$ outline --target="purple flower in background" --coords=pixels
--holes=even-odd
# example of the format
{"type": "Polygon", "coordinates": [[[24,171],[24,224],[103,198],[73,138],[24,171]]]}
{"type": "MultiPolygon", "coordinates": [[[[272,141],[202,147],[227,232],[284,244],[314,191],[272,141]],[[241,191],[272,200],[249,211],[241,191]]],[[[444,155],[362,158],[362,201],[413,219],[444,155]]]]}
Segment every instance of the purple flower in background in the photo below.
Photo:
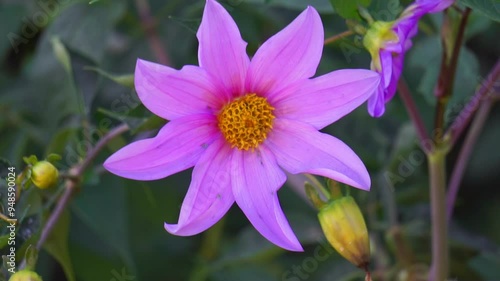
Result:
{"type": "Polygon", "coordinates": [[[379,74],[369,70],[340,70],[312,79],[321,58],[324,36],[321,20],[316,10],[310,6],[288,26],[265,42],[250,61],[246,51],[246,46],[235,23],[226,10],[214,0],[207,0],[202,21],[197,34],[199,41],[199,66],[186,66],[179,70],[138,59],[135,74],[135,87],[141,100],[147,108],[160,117],[170,120],[154,138],[137,141],[123,148],[108,158],[104,165],[112,173],[127,178],[141,180],[153,180],[163,178],[194,166],[191,183],[181,208],[178,224],[165,224],[166,230],[173,234],[185,236],[197,234],[209,228],[222,218],[235,201],[256,229],[272,243],[289,250],[298,251],[302,248],[280,207],[277,192],[286,180],[285,170],[291,173],[311,173],[327,177],[366,190],[370,188],[370,177],[364,165],[357,155],[342,141],[317,131],[347,114],[366,101],[379,85],[379,74]]]}
{"type": "Polygon", "coordinates": [[[374,117],[379,117],[383,115],[385,111],[385,103],[389,102],[395,95],[398,82],[402,72],[405,53],[412,45],[411,39],[417,34],[418,28],[418,22],[422,16],[426,14],[439,12],[449,7],[453,2],[453,0],[446,0],[442,1],[432,0],[417,0],[405,9],[398,19],[393,22],[375,22],[371,25],[364,38],[363,43],[370,53],[372,57],[371,69],[380,73],[381,77],[381,82],[378,89],[374,95],[369,98],[368,103],[368,112],[374,117]]]}

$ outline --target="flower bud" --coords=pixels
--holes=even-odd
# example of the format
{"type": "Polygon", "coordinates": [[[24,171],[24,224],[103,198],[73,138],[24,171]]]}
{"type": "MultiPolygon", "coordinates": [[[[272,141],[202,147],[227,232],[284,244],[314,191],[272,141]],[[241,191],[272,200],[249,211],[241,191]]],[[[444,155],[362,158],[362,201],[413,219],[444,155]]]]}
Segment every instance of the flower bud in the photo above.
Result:
{"type": "Polygon", "coordinates": [[[381,65],[379,52],[381,48],[384,48],[387,42],[398,43],[399,39],[396,33],[393,29],[394,22],[386,22],[379,21],[372,23],[364,36],[363,40],[363,44],[369,52],[371,56],[376,70],[381,70],[381,65]]]}
{"type": "Polygon", "coordinates": [[[370,252],[370,248],[368,234],[364,219],[358,206],[351,196],[346,196],[335,200],[331,201],[319,211],[318,217],[322,228],[330,244],[345,258],[355,265],[365,270],[369,262],[370,252]]]}
{"type": "Polygon", "coordinates": [[[42,278],[35,272],[28,270],[22,270],[15,273],[10,277],[9,281],[42,281],[42,278]]]}
{"type": "Polygon", "coordinates": [[[47,161],[41,161],[33,165],[31,172],[31,180],[37,187],[41,189],[45,189],[54,185],[57,183],[59,174],[57,169],[54,165],[47,161]]]}

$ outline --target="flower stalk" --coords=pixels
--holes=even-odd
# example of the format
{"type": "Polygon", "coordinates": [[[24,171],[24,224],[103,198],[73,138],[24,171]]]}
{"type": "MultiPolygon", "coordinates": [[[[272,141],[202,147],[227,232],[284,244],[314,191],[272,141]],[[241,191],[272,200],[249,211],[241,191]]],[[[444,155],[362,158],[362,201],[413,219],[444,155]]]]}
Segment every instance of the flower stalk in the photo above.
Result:
{"type": "Polygon", "coordinates": [[[354,31],[350,30],[348,30],[343,32],[325,39],[324,44],[325,45],[327,45],[335,42],[349,36],[354,34],[354,31]]]}
{"type": "Polygon", "coordinates": [[[445,165],[447,150],[439,146],[428,155],[428,165],[430,180],[431,221],[432,229],[432,267],[429,280],[432,281],[439,281],[447,279],[448,269],[448,259],[447,230],[446,211],[445,188],[446,184],[445,165]]]}
{"type": "MultiPolygon", "coordinates": [[[[453,48],[451,54],[446,53],[448,49],[447,47],[448,37],[452,36],[453,30],[451,29],[449,20],[443,24],[442,34],[443,50],[441,65],[440,75],[438,79],[438,83],[435,90],[435,94],[437,98],[436,112],[435,117],[435,130],[436,134],[435,139],[438,142],[442,140],[443,136],[444,117],[446,106],[452,94],[453,88],[460,50],[461,49],[464,37],[465,29],[471,9],[470,8],[466,8],[462,15],[458,30],[453,43],[453,48]]],[[[446,13],[445,15],[448,20],[448,16],[446,13]]]]}
{"type": "Polygon", "coordinates": [[[413,99],[409,87],[402,77],[398,82],[398,91],[401,99],[415,127],[417,134],[419,138],[422,150],[427,153],[429,152],[428,147],[424,144],[430,139],[424,124],[422,117],[418,111],[417,107],[413,99]]]}

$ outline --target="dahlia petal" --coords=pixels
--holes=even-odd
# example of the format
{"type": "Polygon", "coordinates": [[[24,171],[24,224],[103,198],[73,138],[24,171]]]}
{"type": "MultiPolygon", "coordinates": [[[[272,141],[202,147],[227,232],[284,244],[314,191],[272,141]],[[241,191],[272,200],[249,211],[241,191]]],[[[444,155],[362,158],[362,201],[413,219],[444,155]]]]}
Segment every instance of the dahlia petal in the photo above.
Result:
{"type": "Polygon", "coordinates": [[[230,170],[231,149],[226,144],[222,137],[209,146],[206,151],[199,160],[194,169],[191,183],[181,208],[178,224],[164,224],[166,230],[171,234],[185,236],[194,235],[204,231],[209,228],[221,219],[227,212],[234,202],[234,198],[232,194],[230,170]]]}
{"type": "Polygon", "coordinates": [[[199,44],[199,48],[198,53],[200,66],[205,69],[214,77],[218,77],[224,88],[228,90],[227,94],[238,94],[243,93],[244,87],[244,83],[248,67],[250,61],[246,52],[247,43],[242,38],[236,24],[229,14],[220,4],[213,0],[207,0],[201,24],[197,33],[199,44]]]}
{"type": "Polygon", "coordinates": [[[159,116],[168,120],[172,120],[183,116],[200,113],[208,113],[212,112],[214,108],[220,107],[223,101],[221,101],[220,92],[212,82],[208,74],[203,69],[193,66],[185,66],[180,70],[176,70],[169,67],[139,59],[136,64],[135,77],[135,87],[139,97],[142,102],[150,111],[159,116]]]}
{"type": "Polygon", "coordinates": [[[279,165],[285,170],[293,174],[300,173],[309,173],[327,177],[364,190],[369,190],[370,186],[370,177],[363,163],[360,159],[346,144],[330,135],[319,132],[310,125],[297,121],[278,118],[274,120],[273,129],[265,143],[265,144],[274,154],[279,165]]]}
{"type": "Polygon", "coordinates": [[[385,103],[389,101],[393,97],[395,93],[397,83],[402,70],[402,59],[401,64],[393,65],[393,56],[391,52],[382,49],[379,53],[380,59],[381,69],[379,74],[381,79],[380,83],[377,90],[374,93],[368,100],[367,106],[369,114],[373,117],[381,117],[385,112],[385,103]],[[398,68],[394,68],[395,65],[398,68]]]}
{"type": "Polygon", "coordinates": [[[376,93],[369,98],[367,104],[368,113],[373,117],[377,118],[382,116],[385,112],[385,101],[384,96],[385,90],[383,86],[379,86],[379,88],[376,93]]]}
{"type": "Polygon", "coordinates": [[[336,121],[352,111],[367,100],[378,88],[380,81],[380,75],[374,71],[366,70],[356,70],[346,69],[332,72],[328,74],[306,81],[294,91],[285,90],[278,100],[271,102],[275,108],[275,116],[301,121],[312,125],[318,130],[336,121]]]}
{"type": "Polygon", "coordinates": [[[315,9],[309,6],[306,10],[299,15],[294,21],[281,31],[266,41],[257,51],[250,64],[247,77],[247,91],[269,96],[274,92],[298,80],[306,79],[312,77],[315,73],[321,57],[324,39],[324,35],[322,23],[318,13],[315,9]]]}
{"type": "Polygon", "coordinates": [[[110,172],[125,178],[140,180],[153,180],[163,178],[191,167],[196,163],[206,148],[214,139],[218,134],[218,130],[216,120],[212,115],[204,114],[200,114],[179,118],[174,120],[165,125],[160,131],[156,137],[137,141],[130,144],[122,148],[109,157],[103,165],[110,172]]]}
{"type": "Polygon", "coordinates": [[[262,146],[259,150],[253,152],[249,151],[234,150],[232,160],[232,169],[231,178],[235,200],[255,228],[266,238],[273,243],[285,249],[293,251],[302,251],[302,248],[291,228],[280,206],[277,194],[278,189],[282,186],[286,179],[284,172],[278,167],[272,154],[262,146]]]}
{"type": "Polygon", "coordinates": [[[403,70],[404,54],[399,54],[392,57],[391,74],[391,78],[384,96],[384,100],[386,103],[390,101],[394,96],[396,92],[397,88],[397,85],[401,76],[403,70]]]}
{"type": "Polygon", "coordinates": [[[424,9],[426,13],[435,13],[440,12],[447,8],[451,5],[453,4],[454,0],[416,0],[416,4],[420,6],[424,9]]]}
{"type": "Polygon", "coordinates": [[[393,69],[392,68],[392,62],[393,56],[391,52],[383,50],[380,50],[379,54],[380,58],[381,66],[381,72],[383,76],[383,79],[382,77],[384,88],[390,87],[389,86],[391,81],[393,69]]]}

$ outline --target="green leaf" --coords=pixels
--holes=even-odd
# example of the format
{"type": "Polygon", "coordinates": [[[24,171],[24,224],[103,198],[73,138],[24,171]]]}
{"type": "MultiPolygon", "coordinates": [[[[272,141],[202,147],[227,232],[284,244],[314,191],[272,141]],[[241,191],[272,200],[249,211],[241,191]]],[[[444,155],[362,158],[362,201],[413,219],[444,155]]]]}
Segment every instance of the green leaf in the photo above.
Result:
{"type": "MultiPolygon", "coordinates": [[[[434,94],[434,88],[437,82],[440,66],[442,48],[440,42],[440,38],[436,35],[417,42],[409,52],[408,59],[409,66],[417,67],[422,73],[417,91],[424,96],[426,100],[430,105],[434,105],[436,101],[434,94]]],[[[453,105],[460,104],[464,104],[474,92],[479,80],[479,62],[473,53],[464,46],[460,52],[458,62],[457,69],[453,89],[453,95],[448,106],[448,110],[456,110],[453,105]]],[[[450,115],[449,111],[446,116],[450,115]]]]}
{"type": "Polygon", "coordinates": [[[116,178],[112,177],[103,177],[97,186],[91,186],[89,182],[84,182],[85,192],[82,192],[74,201],[72,210],[77,218],[81,221],[80,226],[96,234],[92,240],[87,240],[89,237],[80,231],[76,233],[72,233],[72,239],[83,240],[81,243],[93,243],[96,251],[100,251],[102,256],[112,256],[119,257],[122,263],[126,265],[130,272],[134,272],[134,259],[130,251],[130,245],[129,234],[127,230],[129,223],[127,213],[126,195],[127,189],[123,188],[123,184],[116,184],[116,178]],[[95,238],[100,239],[108,249],[105,250],[96,246],[95,238]],[[108,186],[108,188],[102,189],[97,187],[108,186]]]}
{"type": "Polygon", "coordinates": [[[48,155],[46,159],[50,162],[54,164],[56,162],[61,160],[62,159],[61,155],[53,153],[52,153],[48,155]]]}
{"type": "Polygon", "coordinates": [[[373,16],[374,20],[389,21],[395,20],[400,14],[403,10],[400,4],[400,0],[372,0],[370,5],[368,9],[370,12],[371,16],[373,16]]]}
{"type": "Polygon", "coordinates": [[[500,2],[497,0],[460,0],[459,3],[469,7],[475,11],[479,12],[485,16],[495,21],[500,22],[500,2]]]}
{"type": "Polygon", "coordinates": [[[92,67],[88,66],[89,67],[84,67],[85,70],[89,70],[94,71],[107,78],[119,84],[129,88],[134,89],[134,75],[132,74],[119,75],[111,74],[101,69],[96,67],[92,67]]]}
{"type": "Polygon", "coordinates": [[[68,51],[64,45],[58,37],[54,36],[51,40],[53,51],[56,57],[61,64],[69,75],[73,75],[72,74],[71,60],[68,51]]]}
{"type": "Polygon", "coordinates": [[[10,236],[9,234],[5,234],[7,235],[0,236],[0,249],[3,249],[8,243],[8,241],[10,236]]]}
{"type": "Polygon", "coordinates": [[[365,7],[365,8],[369,6],[371,2],[371,0],[352,0],[348,1],[342,0],[330,0],[330,2],[336,12],[342,17],[346,19],[360,19],[360,17],[358,11],[358,6],[365,7]]]}
{"type": "Polygon", "coordinates": [[[163,126],[167,121],[157,116],[153,115],[147,117],[143,117],[145,109],[143,105],[139,105],[139,106],[131,110],[124,115],[101,108],[98,109],[98,113],[99,112],[125,123],[128,125],[132,134],[135,134],[139,132],[157,129],[163,126]]]}
{"type": "MultiPolygon", "coordinates": [[[[332,13],[333,11],[331,6],[328,2],[328,0],[270,0],[248,0],[244,2],[249,3],[266,4],[273,6],[282,7],[290,9],[302,11],[309,5],[312,6],[320,12],[323,13],[332,13]]],[[[238,2],[243,2],[243,1],[239,0],[238,2]]]]}
{"type": "Polygon", "coordinates": [[[70,141],[76,139],[77,134],[80,129],[81,128],[73,127],[64,127],[66,128],[62,128],[53,134],[53,136],[51,140],[46,146],[46,153],[52,152],[55,153],[64,155],[66,146],[67,146],[70,141]]]}
{"type": "Polygon", "coordinates": [[[167,122],[166,120],[155,115],[153,115],[148,118],[144,119],[140,125],[135,128],[134,127],[131,131],[132,134],[136,134],[140,132],[154,130],[159,128],[165,125],[167,122]]]}
{"type": "Polygon", "coordinates": [[[37,189],[33,188],[22,192],[21,198],[17,204],[17,209],[22,210],[22,212],[17,213],[18,220],[21,221],[26,217],[30,217],[30,216],[38,214],[42,209],[42,199],[40,193],[37,189]]]}
{"type": "Polygon", "coordinates": [[[9,48],[13,48],[15,54],[18,54],[20,50],[19,47],[23,46],[26,41],[26,38],[17,32],[22,24],[21,18],[26,11],[22,4],[19,4],[14,2],[10,4],[2,3],[2,7],[0,10],[0,18],[2,19],[2,23],[0,26],[0,34],[3,34],[4,40],[0,40],[0,56],[4,54],[9,48]],[[5,36],[7,39],[9,40],[5,40],[5,36]]]}
{"type": "Polygon", "coordinates": [[[25,256],[26,262],[26,269],[31,270],[35,270],[37,261],[38,259],[38,251],[34,245],[31,245],[27,248],[25,256]]]}
{"type": "Polygon", "coordinates": [[[500,279],[500,254],[489,253],[483,252],[477,257],[473,259],[469,262],[470,266],[476,270],[482,276],[484,280],[496,280],[500,279]]]}
{"type": "Polygon", "coordinates": [[[76,281],[68,249],[68,237],[70,220],[70,216],[69,211],[65,210],[61,215],[59,219],[44,245],[44,249],[57,260],[62,267],[67,279],[70,281],[76,281]]]}
{"type": "Polygon", "coordinates": [[[103,1],[90,5],[75,0],[68,8],[63,10],[47,31],[52,36],[57,35],[68,47],[78,52],[94,61],[101,61],[104,55],[106,44],[109,38],[115,23],[122,15],[125,11],[126,4],[121,1],[103,1]]]}
{"type": "Polygon", "coordinates": [[[28,157],[23,157],[24,162],[29,165],[32,164],[30,165],[35,165],[38,161],[37,157],[35,155],[31,155],[28,157]]]}

